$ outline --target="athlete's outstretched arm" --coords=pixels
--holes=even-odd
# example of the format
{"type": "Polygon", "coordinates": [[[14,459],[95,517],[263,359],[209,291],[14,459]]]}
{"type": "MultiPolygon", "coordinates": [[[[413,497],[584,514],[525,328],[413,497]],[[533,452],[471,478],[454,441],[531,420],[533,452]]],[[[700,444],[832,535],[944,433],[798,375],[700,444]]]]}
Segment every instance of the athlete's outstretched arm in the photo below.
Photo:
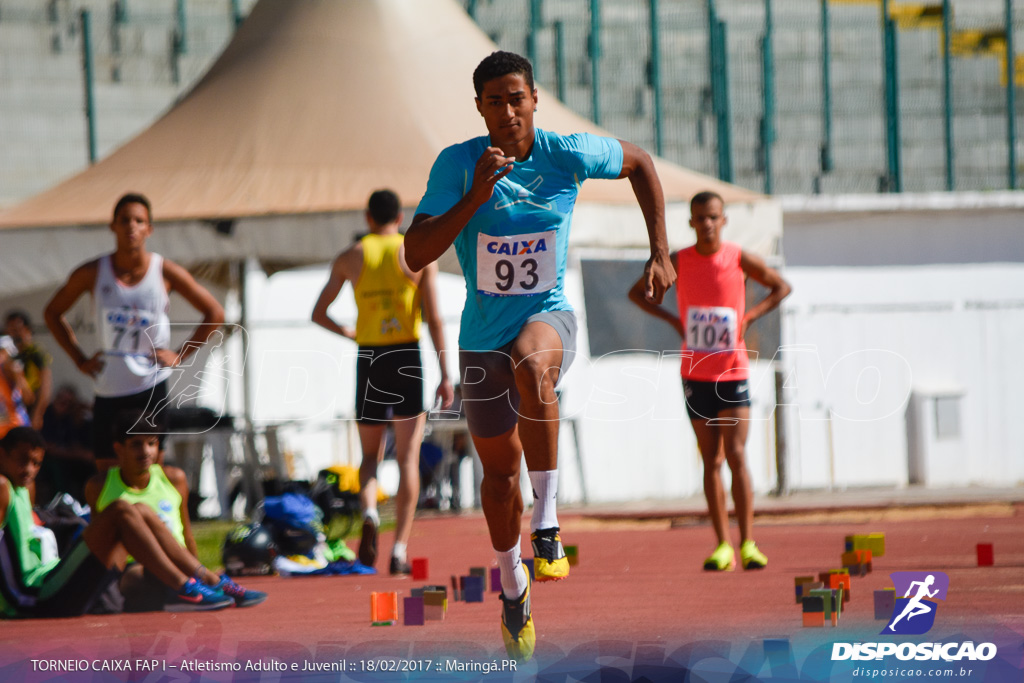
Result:
{"type": "Polygon", "coordinates": [[[623,166],[619,177],[629,179],[645,219],[650,242],[651,258],[647,261],[644,271],[644,296],[653,303],[660,304],[669,287],[674,283],[676,276],[669,254],[665,224],[665,203],[662,187],[651,157],[642,149],[628,142],[620,140],[623,152],[623,166]]]}
{"type": "Polygon", "coordinates": [[[96,279],[98,268],[97,261],[92,261],[79,267],[71,273],[67,281],[54,295],[44,309],[44,319],[48,328],[56,341],[68,355],[80,371],[91,376],[96,376],[103,368],[102,350],[89,357],[83,352],[71,327],[64,315],[81,296],[92,289],[96,279]]]}
{"type": "MultiPolygon", "coordinates": [[[[641,277],[634,284],[628,292],[628,299],[646,313],[669,323],[677,332],[681,338],[685,338],[685,330],[679,316],[674,314],[662,305],[650,301],[645,295],[646,281],[645,277],[641,277]]],[[[676,257],[673,253],[670,257],[673,268],[678,276],[678,262],[676,257]]]]}
{"type": "Polygon", "coordinates": [[[225,320],[224,309],[212,294],[195,280],[189,272],[181,266],[164,258],[163,267],[163,276],[170,286],[170,291],[180,293],[204,318],[178,352],[168,349],[156,349],[155,354],[161,366],[175,367],[194,353],[216,333],[225,320]]]}
{"type": "MultiPolygon", "coordinates": [[[[355,330],[350,327],[340,325],[328,315],[328,309],[338,296],[345,283],[349,279],[348,266],[349,255],[352,250],[348,250],[339,255],[332,265],[328,281],[319,296],[311,315],[312,322],[335,334],[355,340],[355,330]]],[[[363,258],[360,254],[359,261],[363,258]]]]}
{"type": "Polygon", "coordinates": [[[741,250],[740,266],[745,274],[770,290],[769,294],[763,299],[744,313],[740,337],[744,335],[750,324],[768,312],[777,308],[783,299],[791,293],[792,288],[781,276],[776,270],[766,265],[762,258],[741,250]]]}
{"type": "Polygon", "coordinates": [[[450,246],[478,209],[489,200],[498,181],[509,173],[513,167],[514,157],[506,157],[498,147],[488,147],[479,158],[474,169],[472,184],[466,194],[449,210],[443,214],[436,216],[417,214],[406,233],[405,242],[406,262],[410,269],[417,272],[438,259],[450,246]]]}
{"type": "Polygon", "coordinates": [[[437,275],[438,269],[436,263],[432,263],[424,267],[419,285],[423,313],[439,363],[441,375],[441,381],[436,392],[436,396],[441,402],[441,409],[447,409],[454,402],[454,389],[447,370],[446,361],[446,344],[443,323],[438,302],[437,289],[437,275]]]}

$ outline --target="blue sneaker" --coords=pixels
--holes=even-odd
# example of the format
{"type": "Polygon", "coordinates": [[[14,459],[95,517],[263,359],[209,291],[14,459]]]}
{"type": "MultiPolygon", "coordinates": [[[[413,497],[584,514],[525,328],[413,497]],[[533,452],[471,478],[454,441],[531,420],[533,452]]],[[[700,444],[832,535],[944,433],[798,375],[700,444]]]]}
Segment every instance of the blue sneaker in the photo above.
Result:
{"type": "Polygon", "coordinates": [[[215,588],[220,591],[225,595],[233,599],[237,607],[250,607],[261,603],[266,600],[267,594],[263,592],[247,589],[239,585],[226,575],[221,575],[221,580],[215,588]]]}
{"type": "Polygon", "coordinates": [[[222,609],[234,605],[234,600],[226,595],[221,590],[209,587],[193,578],[189,578],[183,586],[165,605],[164,610],[171,612],[205,611],[222,609]]]}

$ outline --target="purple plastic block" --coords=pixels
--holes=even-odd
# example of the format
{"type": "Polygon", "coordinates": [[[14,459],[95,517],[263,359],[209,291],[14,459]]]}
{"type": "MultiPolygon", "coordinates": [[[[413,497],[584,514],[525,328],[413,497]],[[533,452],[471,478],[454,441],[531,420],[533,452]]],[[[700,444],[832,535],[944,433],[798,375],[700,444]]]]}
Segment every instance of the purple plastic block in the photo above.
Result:
{"type": "Polygon", "coordinates": [[[499,592],[502,590],[500,572],[500,568],[496,567],[491,568],[490,576],[491,586],[491,592],[499,592]]]}
{"type": "Polygon", "coordinates": [[[424,601],[422,596],[418,597],[405,597],[403,600],[403,609],[404,625],[424,625],[424,601]]]}

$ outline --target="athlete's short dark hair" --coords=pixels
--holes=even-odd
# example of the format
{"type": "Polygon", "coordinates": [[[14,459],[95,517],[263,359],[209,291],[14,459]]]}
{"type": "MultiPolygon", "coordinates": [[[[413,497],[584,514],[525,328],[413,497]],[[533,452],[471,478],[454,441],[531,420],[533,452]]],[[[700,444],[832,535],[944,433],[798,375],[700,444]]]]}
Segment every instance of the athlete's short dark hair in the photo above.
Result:
{"type": "Polygon", "coordinates": [[[31,329],[31,321],[27,313],[19,309],[8,311],[4,321],[9,322],[13,320],[19,320],[22,324],[31,329]]]}
{"type": "Polygon", "coordinates": [[[29,444],[31,448],[45,448],[45,444],[40,434],[33,428],[26,426],[19,426],[10,429],[0,442],[0,447],[8,453],[18,446],[24,443],[29,444]]]}
{"type": "Polygon", "coordinates": [[[395,221],[401,212],[401,204],[399,198],[393,191],[386,189],[381,189],[372,193],[368,201],[368,211],[372,219],[379,225],[386,225],[395,221]]]}
{"type": "Polygon", "coordinates": [[[119,212],[125,205],[138,203],[142,205],[146,208],[148,220],[152,223],[152,211],[150,202],[147,197],[139,193],[126,193],[116,202],[113,212],[113,216],[115,220],[119,212]]]}
{"type": "Polygon", "coordinates": [[[718,193],[711,191],[702,191],[693,196],[690,203],[691,212],[695,206],[702,206],[707,204],[716,199],[724,205],[724,200],[718,193]]]}
{"type": "Polygon", "coordinates": [[[503,51],[495,51],[481,61],[473,73],[473,82],[477,98],[481,96],[485,83],[491,80],[510,74],[517,74],[522,75],[531,92],[534,90],[533,68],[529,60],[515,53],[503,51]]]}

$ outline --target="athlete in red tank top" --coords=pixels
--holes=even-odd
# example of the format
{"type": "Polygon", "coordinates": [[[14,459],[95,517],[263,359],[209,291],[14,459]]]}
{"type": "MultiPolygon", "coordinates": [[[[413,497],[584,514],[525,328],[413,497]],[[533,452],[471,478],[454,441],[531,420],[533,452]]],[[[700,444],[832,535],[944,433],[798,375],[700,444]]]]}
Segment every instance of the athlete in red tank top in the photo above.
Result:
{"type": "Polygon", "coordinates": [[[774,308],[791,292],[790,286],[759,257],[720,239],[726,221],[723,198],[713,192],[700,192],[691,201],[691,226],[696,232],[696,245],[671,255],[677,271],[678,315],[646,300],[640,280],[630,290],[629,299],[647,313],[671,323],[682,339],[683,358],[681,370],[687,407],[704,465],[704,490],[719,546],[703,564],[707,570],[729,570],[735,566],[734,551],[729,541],[726,499],[720,473],[722,461],[728,462],[732,475],[732,492],[741,538],[741,563],[746,570],[766,567],[767,559],[752,540],[753,494],[745,459],[745,445],[749,428],[748,357],[743,339],[749,324],[774,308]],[[771,291],[763,300],[746,310],[745,279],[749,276],[771,291]]]}

